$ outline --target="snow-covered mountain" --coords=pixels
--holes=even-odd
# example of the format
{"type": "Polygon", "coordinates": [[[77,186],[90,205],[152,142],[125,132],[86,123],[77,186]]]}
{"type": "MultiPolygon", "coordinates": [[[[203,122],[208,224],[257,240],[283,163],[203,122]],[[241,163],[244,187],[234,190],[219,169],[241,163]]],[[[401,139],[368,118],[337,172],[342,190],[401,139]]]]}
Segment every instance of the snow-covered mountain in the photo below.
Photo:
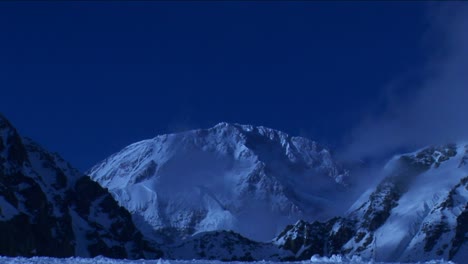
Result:
{"type": "Polygon", "coordinates": [[[159,252],[151,248],[149,242],[145,241],[133,223],[130,215],[124,208],[120,207],[110,194],[98,184],[88,177],[81,174],[56,154],[50,153],[29,139],[23,138],[19,135],[14,127],[0,114],[0,255],[19,256],[32,256],[37,255],[63,257],[76,256],[88,257],[102,255],[117,258],[135,258],[159,256],[159,252]]]}
{"type": "Polygon", "coordinates": [[[119,203],[130,211],[140,226],[156,230],[175,233],[184,236],[206,231],[221,230],[232,230],[248,237],[259,240],[267,240],[272,238],[287,224],[302,219],[325,219],[336,212],[335,207],[339,194],[346,191],[348,172],[337,164],[332,157],[329,150],[306,138],[289,136],[285,133],[269,128],[235,124],[221,123],[211,128],[195,130],[180,133],[164,135],[132,144],[93,167],[88,173],[95,180],[110,190],[119,203]]]}
{"type": "Polygon", "coordinates": [[[314,254],[327,255],[334,253],[362,256],[367,259],[375,259],[381,261],[418,261],[445,258],[465,263],[468,253],[468,145],[461,143],[427,148],[411,153],[397,156],[390,161],[385,168],[386,177],[376,186],[362,196],[349,211],[346,217],[332,219],[326,222],[315,222],[311,223],[299,222],[289,227],[280,235],[273,242],[281,248],[293,250],[298,258],[308,258],[314,254]]]}
{"type": "Polygon", "coordinates": [[[312,141],[267,128],[223,123],[211,128],[160,136],[131,145],[97,165],[90,171],[94,179],[107,188],[110,192],[76,170],[56,154],[50,153],[29,139],[21,137],[10,123],[0,114],[0,255],[19,256],[39,255],[60,257],[75,256],[87,257],[101,255],[117,258],[150,258],[162,256],[171,259],[264,260],[272,261],[307,260],[316,254],[327,256],[338,254],[382,261],[422,261],[444,258],[463,264],[468,256],[468,144],[463,143],[424,148],[415,152],[396,156],[386,164],[382,180],[355,201],[342,201],[349,190],[349,173],[335,162],[328,151],[312,141]],[[332,208],[348,202],[351,208],[342,215],[322,220],[338,212],[332,208]],[[271,240],[261,242],[250,239],[264,239],[279,234],[271,240]],[[159,238],[159,245],[152,238],[159,238]]]}

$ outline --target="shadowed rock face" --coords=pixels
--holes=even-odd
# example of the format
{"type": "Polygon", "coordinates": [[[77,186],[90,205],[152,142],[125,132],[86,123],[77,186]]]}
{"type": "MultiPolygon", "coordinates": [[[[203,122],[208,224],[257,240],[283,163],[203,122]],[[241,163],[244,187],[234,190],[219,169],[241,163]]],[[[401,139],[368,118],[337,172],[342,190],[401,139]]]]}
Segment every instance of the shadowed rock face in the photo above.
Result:
{"type": "Polygon", "coordinates": [[[423,238],[422,242],[419,246],[423,246],[424,251],[428,253],[435,252],[435,254],[441,257],[447,257],[450,259],[454,258],[461,248],[468,240],[466,236],[468,233],[468,176],[467,176],[451,189],[447,196],[440,202],[429,212],[429,216],[431,216],[431,221],[424,221],[418,235],[423,238]]]}
{"type": "Polygon", "coordinates": [[[48,152],[30,140],[21,138],[15,129],[4,117],[0,116],[0,255],[15,256],[33,256],[37,255],[61,257],[76,256],[95,256],[100,255],[117,258],[138,258],[148,256],[157,256],[160,252],[151,249],[148,242],[144,240],[141,234],[135,227],[128,212],[117,204],[110,194],[98,184],[94,182],[87,176],[82,175],[57,155],[48,152]]]}

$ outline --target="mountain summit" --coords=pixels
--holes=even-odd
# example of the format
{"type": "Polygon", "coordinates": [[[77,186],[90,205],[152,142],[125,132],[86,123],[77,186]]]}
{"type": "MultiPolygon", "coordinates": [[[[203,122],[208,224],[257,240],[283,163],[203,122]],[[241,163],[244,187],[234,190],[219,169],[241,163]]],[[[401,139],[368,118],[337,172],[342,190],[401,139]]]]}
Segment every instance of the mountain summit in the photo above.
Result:
{"type": "Polygon", "coordinates": [[[182,235],[191,235],[199,232],[218,230],[232,230],[254,239],[265,240],[273,238],[285,225],[301,219],[313,220],[330,216],[337,194],[346,190],[348,172],[335,162],[329,150],[306,138],[290,136],[283,132],[260,126],[221,123],[211,128],[194,130],[179,133],[162,135],[132,144],[93,167],[88,174],[103,186],[109,189],[118,202],[132,213],[135,221],[154,230],[170,230],[182,235]]]}

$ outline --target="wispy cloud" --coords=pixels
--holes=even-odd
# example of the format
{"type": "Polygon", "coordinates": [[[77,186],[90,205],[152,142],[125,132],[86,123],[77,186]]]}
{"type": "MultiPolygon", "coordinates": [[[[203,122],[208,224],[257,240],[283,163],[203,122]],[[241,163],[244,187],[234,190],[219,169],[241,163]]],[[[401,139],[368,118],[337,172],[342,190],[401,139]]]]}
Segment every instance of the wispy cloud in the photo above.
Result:
{"type": "Polygon", "coordinates": [[[444,4],[438,4],[430,6],[428,14],[430,21],[430,29],[426,41],[430,41],[428,47],[427,62],[421,74],[418,73],[418,90],[404,99],[388,99],[387,110],[380,114],[369,116],[353,129],[349,138],[348,143],[342,152],[343,158],[356,159],[387,154],[402,148],[412,148],[427,145],[439,144],[463,140],[468,140],[468,4],[452,2],[444,4]]]}

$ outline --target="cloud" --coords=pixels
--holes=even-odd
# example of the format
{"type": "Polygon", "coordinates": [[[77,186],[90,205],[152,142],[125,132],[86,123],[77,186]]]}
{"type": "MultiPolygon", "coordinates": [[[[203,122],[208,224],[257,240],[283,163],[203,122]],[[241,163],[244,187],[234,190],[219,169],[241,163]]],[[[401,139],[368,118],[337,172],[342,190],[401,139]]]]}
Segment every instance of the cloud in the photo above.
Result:
{"type": "MultiPolygon", "coordinates": [[[[404,99],[400,98],[396,100],[390,96],[386,103],[387,107],[383,113],[367,117],[353,129],[341,154],[343,158],[352,159],[360,159],[373,156],[382,156],[397,150],[464,140],[468,140],[468,3],[453,3],[446,4],[436,4],[429,7],[428,17],[430,21],[430,28],[426,42],[431,51],[427,54],[427,62],[422,72],[417,74],[418,82],[416,92],[412,93],[404,99]]],[[[399,89],[405,88],[400,85],[399,89]]]]}

